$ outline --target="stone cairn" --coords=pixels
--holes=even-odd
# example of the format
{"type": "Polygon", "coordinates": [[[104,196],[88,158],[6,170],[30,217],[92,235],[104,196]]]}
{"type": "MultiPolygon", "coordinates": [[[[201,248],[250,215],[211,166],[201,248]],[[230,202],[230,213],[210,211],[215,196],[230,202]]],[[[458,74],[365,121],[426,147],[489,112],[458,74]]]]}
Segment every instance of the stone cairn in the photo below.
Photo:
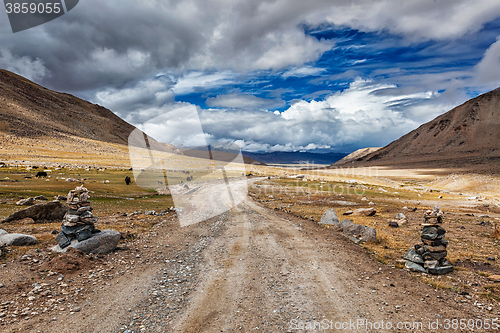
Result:
{"type": "Polygon", "coordinates": [[[99,219],[92,214],[92,208],[89,199],[90,197],[86,188],[82,185],[73,190],[68,193],[67,202],[69,210],[64,216],[62,224],[62,231],[57,235],[56,239],[60,247],[64,248],[70,245],[73,240],[76,239],[80,242],[91,237],[96,233],[101,232],[93,226],[99,219]]]}
{"type": "Polygon", "coordinates": [[[428,273],[438,275],[446,274],[453,271],[453,267],[450,262],[446,259],[448,241],[444,239],[446,231],[443,227],[441,227],[443,212],[439,210],[439,207],[434,207],[434,209],[426,211],[424,215],[424,222],[422,225],[421,236],[422,244],[418,244],[411,248],[406,254],[404,258],[406,262],[405,266],[412,271],[428,273]]]}
{"type": "Polygon", "coordinates": [[[99,219],[92,214],[92,210],[91,203],[88,201],[90,197],[86,188],[82,185],[73,190],[68,193],[67,203],[70,208],[68,212],[64,217],[62,226],[72,227],[82,225],[94,225],[99,219]]]}

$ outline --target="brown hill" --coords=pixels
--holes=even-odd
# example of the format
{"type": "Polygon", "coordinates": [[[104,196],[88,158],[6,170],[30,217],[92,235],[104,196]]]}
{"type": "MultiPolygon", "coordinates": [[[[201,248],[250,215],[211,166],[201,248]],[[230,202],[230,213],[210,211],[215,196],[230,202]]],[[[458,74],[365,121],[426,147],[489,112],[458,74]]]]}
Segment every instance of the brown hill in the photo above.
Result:
{"type": "MultiPolygon", "coordinates": [[[[80,145],[79,150],[92,149],[106,149],[110,144],[119,145],[128,145],[128,135],[137,128],[126,122],[104,107],[83,100],[69,94],[52,91],[34,83],[20,76],[5,70],[0,70],[0,139],[3,144],[12,147],[28,147],[49,142],[56,148],[66,142],[66,147],[80,145]]],[[[153,149],[170,152],[180,153],[173,145],[160,143],[149,137],[149,141],[153,149]]],[[[21,153],[13,155],[21,157],[21,153]]],[[[73,152],[69,148],[68,153],[73,152]]]]}
{"type": "Polygon", "coordinates": [[[438,166],[463,166],[500,161],[500,88],[499,88],[468,101],[446,113],[423,125],[383,148],[356,160],[356,165],[391,165],[404,164],[438,166]]]}
{"type": "MultiPolygon", "coordinates": [[[[48,136],[52,138],[64,137],[68,135],[105,142],[128,145],[128,135],[137,128],[126,122],[109,110],[101,106],[83,100],[69,94],[52,91],[34,83],[20,76],[5,70],[0,70],[0,114],[2,119],[0,123],[0,130],[5,133],[9,133],[19,137],[35,138],[48,136]]],[[[164,147],[164,149],[174,151],[174,145],[160,144],[150,137],[156,148],[164,147]]]]}

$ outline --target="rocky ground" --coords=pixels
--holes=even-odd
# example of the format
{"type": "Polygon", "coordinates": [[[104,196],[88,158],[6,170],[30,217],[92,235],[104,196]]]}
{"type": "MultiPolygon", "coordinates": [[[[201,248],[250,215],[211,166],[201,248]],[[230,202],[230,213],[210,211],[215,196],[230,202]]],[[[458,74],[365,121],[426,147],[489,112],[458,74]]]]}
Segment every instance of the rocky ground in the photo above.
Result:
{"type": "MultiPolygon", "coordinates": [[[[333,230],[321,226],[314,221],[264,207],[248,198],[235,209],[206,221],[181,228],[173,215],[159,218],[153,227],[133,240],[123,240],[116,252],[106,255],[88,255],[75,251],[54,256],[43,249],[32,248],[20,257],[2,261],[1,280],[0,326],[4,332],[100,332],[280,332],[311,331],[307,325],[334,325],[362,320],[365,326],[358,327],[358,331],[382,331],[365,325],[393,324],[412,325],[412,331],[442,331],[444,326],[434,329],[428,323],[451,324],[454,319],[472,319],[477,323],[499,317],[498,304],[487,303],[476,295],[462,294],[449,289],[436,289],[420,281],[420,276],[374,260],[367,251],[333,230]]],[[[196,200],[207,200],[201,191],[196,200]]]]}

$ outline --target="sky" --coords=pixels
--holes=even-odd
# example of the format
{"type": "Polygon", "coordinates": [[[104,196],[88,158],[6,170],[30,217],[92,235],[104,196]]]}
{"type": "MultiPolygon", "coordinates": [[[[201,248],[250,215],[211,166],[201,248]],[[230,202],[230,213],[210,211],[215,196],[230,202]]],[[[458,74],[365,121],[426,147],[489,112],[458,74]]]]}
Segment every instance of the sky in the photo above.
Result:
{"type": "Polygon", "coordinates": [[[0,10],[0,67],[15,72],[51,89],[69,93],[104,106],[158,140],[180,145],[199,144],[199,120],[208,141],[232,142],[249,151],[279,151],[350,152],[359,148],[384,146],[415,128],[471,98],[500,86],[500,2],[491,0],[383,0],[379,1],[285,0],[142,0],[82,0],[72,11],[46,24],[13,34],[5,10],[0,10]]]}

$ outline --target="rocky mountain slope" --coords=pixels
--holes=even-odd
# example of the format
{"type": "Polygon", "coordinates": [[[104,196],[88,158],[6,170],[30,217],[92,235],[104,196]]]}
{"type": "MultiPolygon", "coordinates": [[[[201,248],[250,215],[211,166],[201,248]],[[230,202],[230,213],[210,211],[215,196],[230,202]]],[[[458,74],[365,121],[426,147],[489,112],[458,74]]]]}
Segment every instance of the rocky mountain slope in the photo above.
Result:
{"type": "Polygon", "coordinates": [[[381,149],[357,159],[355,164],[362,165],[424,164],[438,166],[459,166],[495,162],[500,161],[500,88],[499,88],[468,101],[446,113],[441,115],[381,149]]]}
{"type": "MultiPolygon", "coordinates": [[[[82,139],[121,145],[128,145],[128,136],[136,127],[126,122],[104,107],[83,100],[69,94],[52,91],[34,83],[20,76],[5,70],[0,70],[0,138],[18,141],[49,140],[78,141],[82,143],[82,139]]],[[[170,152],[179,152],[174,146],[157,142],[154,138],[149,138],[149,142],[154,149],[170,152]]]]}

